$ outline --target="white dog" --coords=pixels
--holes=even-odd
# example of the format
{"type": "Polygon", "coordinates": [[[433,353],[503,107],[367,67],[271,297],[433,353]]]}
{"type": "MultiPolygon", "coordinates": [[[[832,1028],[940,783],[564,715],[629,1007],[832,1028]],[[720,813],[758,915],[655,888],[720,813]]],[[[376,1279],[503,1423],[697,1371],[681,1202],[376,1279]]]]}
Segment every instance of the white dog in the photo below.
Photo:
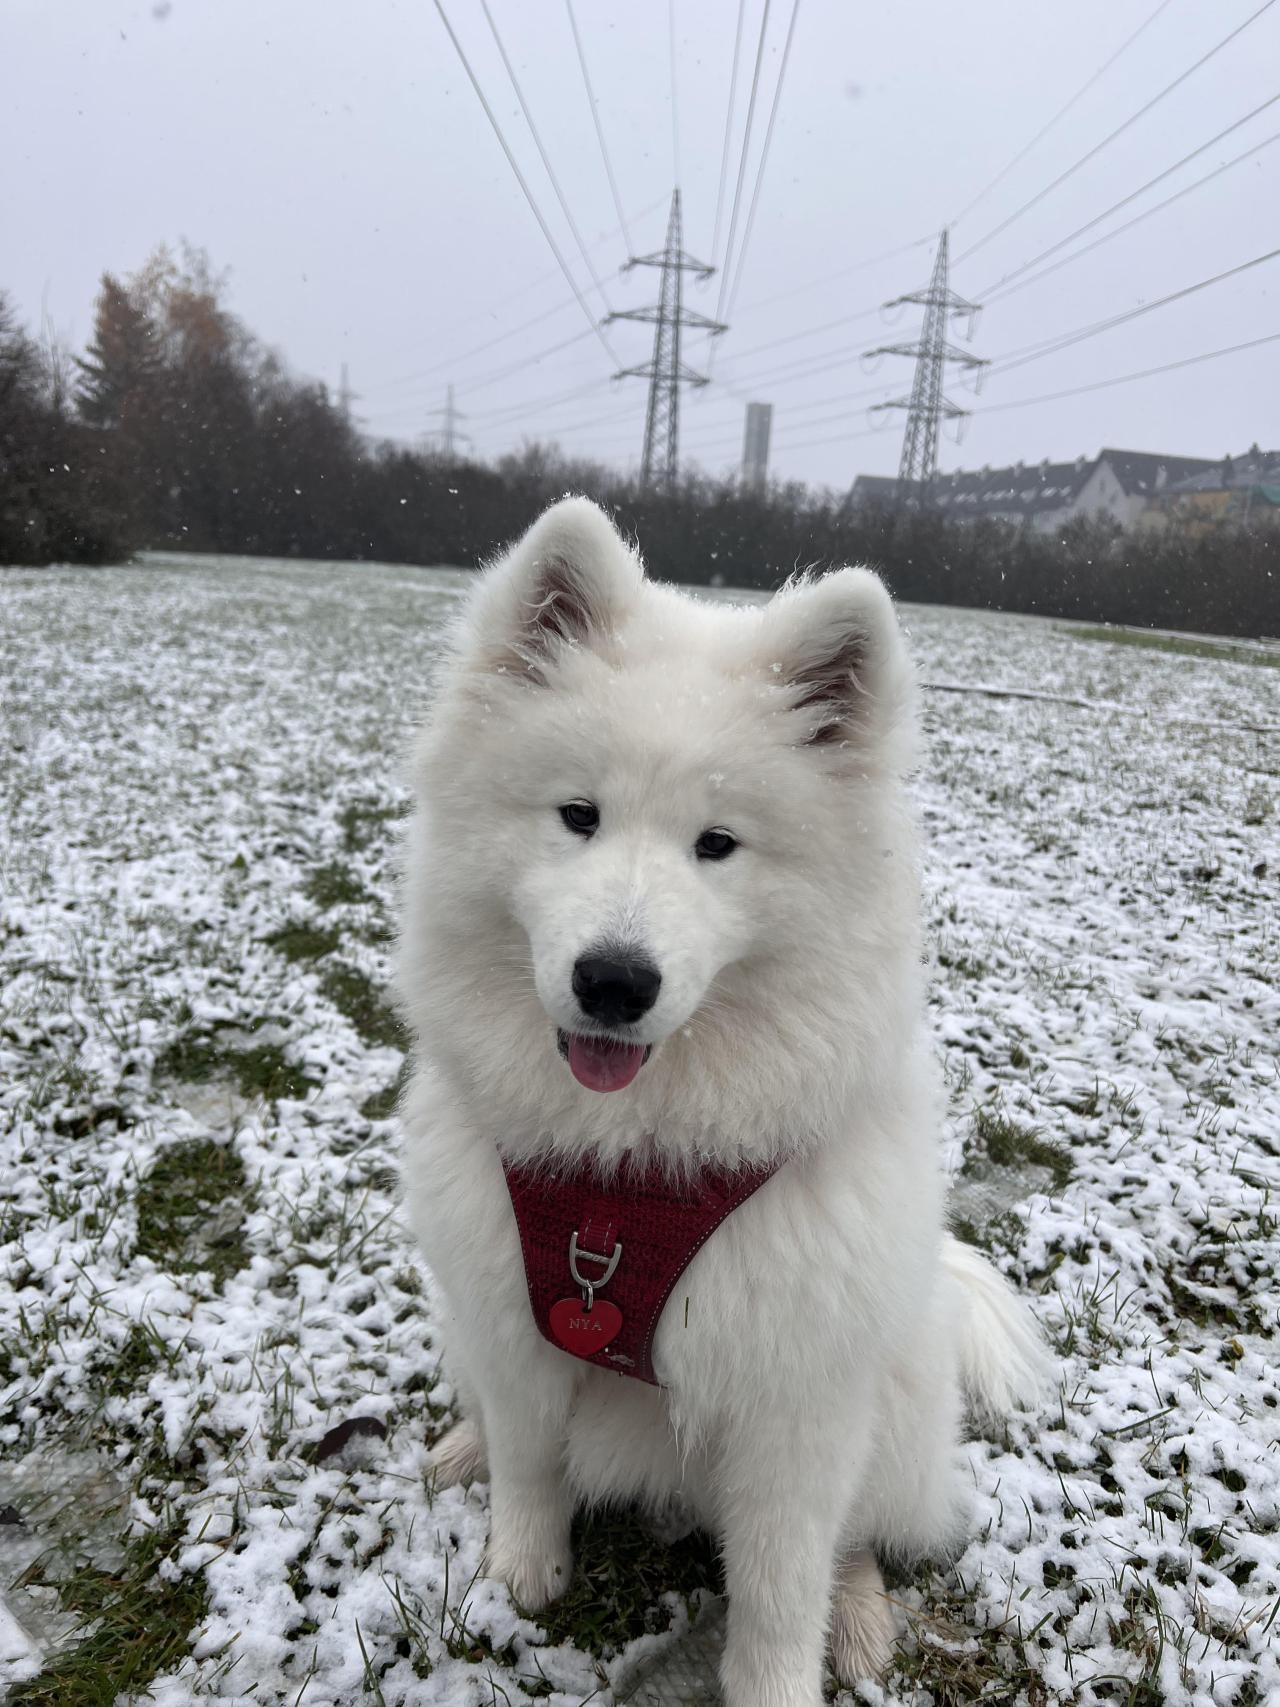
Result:
{"type": "Polygon", "coordinates": [[[416,1035],[415,1074],[406,1101],[406,1186],[412,1223],[447,1303],[446,1344],[466,1416],[434,1453],[443,1480],[488,1473],[492,1488],[489,1568],[532,1611],[566,1588],[574,1501],[683,1502],[720,1541],[731,1609],[722,1672],[729,1707],[818,1707],[826,1643],[840,1679],[874,1676],[887,1665],[894,1630],[875,1557],[951,1548],[966,1524],[957,1446],[964,1397],[992,1413],[1037,1390],[1045,1357],[1030,1317],[992,1268],[945,1233],[938,1083],[925,1030],[915,826],[902,781],[915,744],[912,674],[888,594],[870,571],[849,568],[788,587],[764,607],[725,608],[645,580],[640,560],[590,502],[566,498],[480,579],[459,627],[416,762],[417,812],[409,828],[399,990],[416,1035]]]}

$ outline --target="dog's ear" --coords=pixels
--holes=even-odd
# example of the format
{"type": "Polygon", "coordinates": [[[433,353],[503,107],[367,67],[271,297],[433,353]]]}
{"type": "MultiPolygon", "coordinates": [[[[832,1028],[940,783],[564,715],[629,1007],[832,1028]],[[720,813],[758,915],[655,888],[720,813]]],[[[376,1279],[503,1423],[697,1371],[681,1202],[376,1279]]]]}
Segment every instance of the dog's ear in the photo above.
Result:
{"type": "Polygon", "coordinates": [[[773,684],[786,693],[797,718],[799,739],[804,746],[837,748],[863,755],[872,747],[894,748],[894,762],[909,762],[914,706],[912,671],[891,598],[880,579],[866,568],[842,568],[819,578],[795,580],[773,598],[764,615],[761,660],[773,684]]]}
{"type": "Polygon", "coordinates": [[[582,497],[566,497],[546,510],[504,560],[487,573],[476,599],[470,624],[481,668],[515,673],[541,684],[548,665],[566,647],[588,646],[603,650],[634,606],[644,575],[639,561],[599,506],[582,497]]]}

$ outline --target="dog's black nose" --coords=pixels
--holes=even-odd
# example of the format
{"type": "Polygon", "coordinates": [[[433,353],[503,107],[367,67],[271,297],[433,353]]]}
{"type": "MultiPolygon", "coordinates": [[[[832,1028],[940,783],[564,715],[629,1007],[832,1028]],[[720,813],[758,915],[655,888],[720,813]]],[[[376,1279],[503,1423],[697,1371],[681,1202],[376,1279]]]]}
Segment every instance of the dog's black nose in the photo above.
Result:
{"type": "Polygon", "coordinates": [[[572,978],[572,988],[584,1013],[604,1025],[611,1026],[633,1023],[642,1017],[655,1003],[661,983],[661,974],[650,962],[638,958],[588,955],[580,958],[575,965],[572,978]]]}

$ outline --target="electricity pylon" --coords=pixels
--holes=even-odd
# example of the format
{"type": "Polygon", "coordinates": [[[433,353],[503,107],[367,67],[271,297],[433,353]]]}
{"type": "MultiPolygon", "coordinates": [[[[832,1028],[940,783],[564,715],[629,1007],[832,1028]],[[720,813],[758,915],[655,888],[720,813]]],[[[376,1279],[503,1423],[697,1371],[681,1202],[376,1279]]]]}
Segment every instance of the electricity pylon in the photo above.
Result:
{"type": "Polygon", "coordinates": [[[446,389],[446,401],[444,407],[427,413],[442,416],[441,427],[431,430],[430,436],[438,439],[442,455],[449,460],[457,456],[461,442],[471,443],[469,436],[460,430],[460,423],[466,419],[465,414],[456,407],[454,400],[454,387],[450,383],[446,389]]]}
{"type": "Polygon", "coordinates": [[[623,270],[645,265],[661,268],[659,300],[656,306],[611,313],[605,321],[632,320],[655,324],[653,360],[645,365],[623,369],[616,377],[644,377],[650,380],[641,466],[641,485],[674,486],[678,470],[680,386],[703,387],[710,378],[688,367],[681,359],[681,334],[686,328],[702,330],[718,336],[727,326],[683,306],[682,279],[686,270],[708,279],[716,269],[691,257],[682,247],[681,200],[678,186],[673,193],[664,250],[628,260],[623,270]]]}
{"type": "Polygon", "coordinates": [[[897,496],[901,500],[927,501],[936,472],[940,422],[966,416],[971,412],[951,402],[943,392],[945,367],[950,362],[970,369],[988,365],[985,361],[948,343],[946,335],[948,319],[962,313],[975,314],[978,307],[957,295],[948,285],[948,231],[941,232],[931,280],[926,290],[909,293],[883,305],[887,308],[909,304],[923,304],[925,315],[919,343],[883,346],[866,353],[870,355],[887,354],[913,357],[916,363],[910,396],[874,406],[875,410],[906,409],[907,417],[898,475],[897,496]]]}

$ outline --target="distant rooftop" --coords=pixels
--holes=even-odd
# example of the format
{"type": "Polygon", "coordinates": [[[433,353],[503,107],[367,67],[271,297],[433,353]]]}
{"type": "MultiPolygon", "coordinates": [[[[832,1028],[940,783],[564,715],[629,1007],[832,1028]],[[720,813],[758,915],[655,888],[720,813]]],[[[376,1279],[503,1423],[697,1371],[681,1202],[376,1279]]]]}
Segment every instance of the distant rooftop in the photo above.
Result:
{"type": "MultiPolygon", "coordinates": [[[[930,486],[930,498],[941,511],[962,517],[989,513],[1027,517],[1072,506],[1098,468],[1105,464],[1126,496],[1147,496],[1200,475],[1207,475],[1222,466],[1209,460],[1104,447],[1097,457],[1060,462],[1018,463],[1007,467],[941,473],[930,486]]],[[[898,483],[890,477],[859,476],[853,487],[853,501],[892,501],[898,483]]]]}

